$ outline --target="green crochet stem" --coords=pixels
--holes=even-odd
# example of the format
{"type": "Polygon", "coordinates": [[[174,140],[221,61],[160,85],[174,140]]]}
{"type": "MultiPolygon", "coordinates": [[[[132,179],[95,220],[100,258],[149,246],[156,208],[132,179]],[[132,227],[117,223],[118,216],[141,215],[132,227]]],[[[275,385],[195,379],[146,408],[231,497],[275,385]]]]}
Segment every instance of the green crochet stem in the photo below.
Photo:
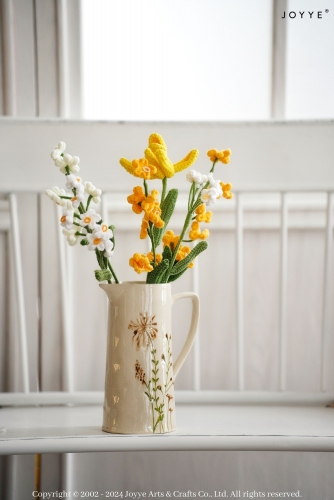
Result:
{"type": "Polygon", "coordinates": [[[165,199],[167,188],[167,177],[164,177],[162,180],[162,190],[161,201],[161,205],[162,205],[165,199]]]}
{"type": "Polygon", "coordinates": [[[95,248],[95,252],[98,263],[101,269],[102,270],[106,270],[111,273],[110,278],[109,276],[108,283],[111,284],[111,275],[112,275],[116,283],[118,284],[119,282],[115,273],[112,267],[108,258],[104,257],[103,252],[102,252],[95,248]]]}

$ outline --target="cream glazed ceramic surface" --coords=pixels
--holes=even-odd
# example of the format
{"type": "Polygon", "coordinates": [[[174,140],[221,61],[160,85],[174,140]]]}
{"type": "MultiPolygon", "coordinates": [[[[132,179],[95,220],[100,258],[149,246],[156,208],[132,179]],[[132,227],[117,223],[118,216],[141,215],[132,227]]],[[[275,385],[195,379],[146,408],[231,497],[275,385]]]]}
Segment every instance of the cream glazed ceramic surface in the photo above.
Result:
{"type": "Polygon", "coordinates": [[[103,430],[110,433],[137,434],[167,433],[176,429],[174,388],[175,377],[189,352],[196,332],[199,314],[199,297],[193,293],[183,293],[171,296],[171,284],[147,284],[143,282],[126,282],[121,284],[101,284],[100,286],[106,293],[109,300],[108,331],[103,430]],[[172,304],[180,298],[191,298],[193,303],[192,321],[187,339],[178,359],[174,364],[172,352],[171,315],[172,304]]]}

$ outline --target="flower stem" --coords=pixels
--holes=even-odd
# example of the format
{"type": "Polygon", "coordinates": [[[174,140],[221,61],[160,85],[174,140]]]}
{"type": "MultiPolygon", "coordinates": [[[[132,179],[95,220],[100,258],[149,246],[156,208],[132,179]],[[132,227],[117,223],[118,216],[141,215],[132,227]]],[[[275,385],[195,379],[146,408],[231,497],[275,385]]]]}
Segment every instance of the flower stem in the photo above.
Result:
{"type": "Polygon", "coordinates": [[[181,234],[173,252],[172,257],[170,264],[170,265],[166,274],[166,283],[168,283],[168,280],[170,275],[180,246],[182,241],[191,221],[193,212],[193,207],[191,207],[191,208],[188,212],[181,234]]]}
{"type": "Polygon", "coordinates": [[[146,198],[148,195],[148,188],[146,180],[144,178],[143,182],[145,193],[146,198]]]}
{"type": "Polygon", "coordinates": [[[166,196],[167,186],[167,177],[164,177],[162,180],[162,192],[160,206],[161,206],[166,196]]]}
{"type": "Polygon", "coordinates": [[[218,160],[216,158],[213,163],[212,167],[210,171],[210,173],[213,173],[214,171],[215,165],[218,160]]]}
{"type": "Polygon", "coordinates": [[[85,213],[85,209],[81,201],[80,204],[78,208],[80,213],[83,214],[85,213]]]}
{"type": "Polygon", "coordinates": [[[91,201],[93,197],[92,195],[89,195],[87,202],[86,211],[87,212],[91,201]]]}
{"type": "Polygon", "coordinates": [[[108,259],[108,264],[109,270],[110,270],[112,274],[116,284],[120,284],[119,283],[118,279],[113,269],[109,260],[108,259]]]}
{"type": "Polygon", "coordinates": [[[152,246],[152,251],[154,258],[154,266],[152,267],[156,267],[156,250],[154,238],[153,229],[153,223],[151,222],[149,222],[150,227],[148,233],[149,236],[151,240],[152,246]]]}

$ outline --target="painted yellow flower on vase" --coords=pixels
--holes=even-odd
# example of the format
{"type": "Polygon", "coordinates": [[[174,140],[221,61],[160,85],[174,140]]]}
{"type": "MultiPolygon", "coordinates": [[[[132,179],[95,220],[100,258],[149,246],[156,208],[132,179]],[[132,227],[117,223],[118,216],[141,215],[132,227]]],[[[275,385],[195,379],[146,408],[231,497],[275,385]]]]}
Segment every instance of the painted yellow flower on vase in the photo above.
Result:
{"type": "MultiPolygon", "coordinates": [[[[174,164],[172,163],[167,154],[167,147],[162,137],[158,133],[154,133],[149,136],[148,148],[144,150],[145,157],[148,162],[148,164],[156,168],[156,172],[151,172],[150,179],[162,179],[165,177],[169,178],[174,176],[178,172],[182,171],[192,165],[195,161],[198,155],[198,150],[196,149],[192,150],[180,161],[174,164]]],[[[120,163],[130,174],[135,175],[135,168],[132,162],[125,158],[121,158],[120,163]]]]}

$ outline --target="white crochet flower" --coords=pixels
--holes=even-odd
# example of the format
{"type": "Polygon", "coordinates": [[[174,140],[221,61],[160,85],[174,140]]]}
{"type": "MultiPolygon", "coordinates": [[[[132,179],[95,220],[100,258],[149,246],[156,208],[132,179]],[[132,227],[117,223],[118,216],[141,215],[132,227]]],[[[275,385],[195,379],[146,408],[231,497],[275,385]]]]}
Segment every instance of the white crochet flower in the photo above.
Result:
{"type": "Polygon", "coordinates": [[[73,207],[73,208],[77,209],[80,204],[80,203],[84,201],[85,197],[84,192],[84,187],[82,184],[77,186],[76,189],[76,193],[71,200],[73,207]]]}
{"type": "Polygon", "coordinates": [[[206,206],[209,206],[215,203],[219,195],[219,191],[214,187],[207,189],[203,189],[203,190],[201,194],[201,200],[204,202],[206,206]]]}
{"type": "Polygon", "coordinates": [[[72,190],[73,188],[77,188],[82,186],[83,191],[84,189],[84,187],[81,178],[76,176],[72,174],[66,176],[66,187],[68,190],[72,190]]]}
{"type": "Polygon", "coordinates": [[[114,245],[112,241],[108,240],[106,240],[104,244],[105,244],[105,249],[104,256],[108,258],[109,258],[113,255],[113,251],[114,245]]]}
{"type": "Polygon", "coordinates": [[[210,184],[210,188],[215,188],[218,192],[220,197],[224,193],[222,192],[222,188],[220,184],[220,180],[215,180],[213,177],[213,173],[210,173],[209,172],[207,181],[208,180],[210,184]]]}
{"type": "Polygon", "coordinates": [[[190,183],[195,182],[197,186],[198,185],[205,183],[207,180],[207,176],[196,171],[192,169],[188,171],[186,175],[186,180],[190,182],[190,183]]]}
{"type": "Polygon", "coordinates": [[[62,206],[66,206],[68,200],[60,198],[60,196],[66,196],[66,193],[64,189],[61,189],[55,186],[51,189],[46,190],[45,193],[51,200],[56,202],[58,205],[62,206]]]}
{"type": "Polygon", "coordinates": [[[105,250],[105,242],[101,236],[94,231],[95,232],[87,234],[87,238],[89,242],[88,249],[91,250],[95,250],[96,248],[101,251],[105,250]]]}
{"type": "Polygon", "coordinates": [[[63,141],[59,142],[57,146],[51,153],[51,158],[55,161],[62,157],[62,153],[65,151],[66,145],[63,141]]]}
{"type": "Polygon", "coordinates": [[[73,156],[66,154],[62,157],[61,156],[55,160],[55,164],[59,167],[62,173],[66,173],[66,168],[64,167],[69,167],[70,172],[74,174],[76,174],[80,169],[78,165],[80,161],[80,158],[76,156],[71,157],[73,156]]]}
{"type": "Polygon", "coordinates": [[[85,185],[85,190],[88,194],[92,196],[92,201],[97,204],[101,202],[101,196],[102,192],[101,190],[96,188],[91,182],[86,182],[85,185]]]}
{"type": "Polygon", "coordinates": [[[61,226],[68,230],[72,229],[73,225],[73,212],[72,207],[71,209],[67,203],[67,208],[65,209],[63,209],[63,213],[61,218],[60,219],[61,226]]]}
{"type": "Polygon", "coordinates": [[[80,229],[80,228],[76,226],[73,226],[72,229],[70,229],[68,230],[64,228],[61,232],[65,235],[70,246],[74,246],[77,243],[79,236],[74,233],[78,232],[80,229]]]}
{"type": "Polygon", "coordinates": [[[97,225],[95,229],[96,234],[104,240],[106,241],[113,237],[113,232],[108,226],[106,223],[102,223],[101,225],[97,225]]]}
{"type": "Polygon", "coordinates": [[[89,209],[86,213],[82,214],[80,214],[80,217],[81,221],[79,221],[80,225],[84,227],[87,226],[92,230],[96,229],[97,222],[101,221],[101,217],[99,214],[98,215],[94,209],[89,209]]]}

